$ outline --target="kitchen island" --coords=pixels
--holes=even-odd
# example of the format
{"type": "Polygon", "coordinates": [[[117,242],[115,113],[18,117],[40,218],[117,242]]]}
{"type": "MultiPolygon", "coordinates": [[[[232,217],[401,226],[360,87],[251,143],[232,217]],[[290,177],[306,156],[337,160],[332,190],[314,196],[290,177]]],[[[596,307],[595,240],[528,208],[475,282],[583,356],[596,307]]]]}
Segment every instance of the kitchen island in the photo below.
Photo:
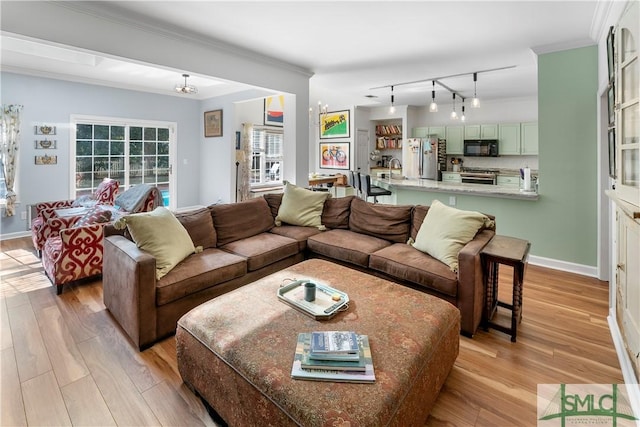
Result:
{"type": "Polygon", "coordinates": [[[387,189],[395,193],[399,191],[415,191],[435,193],[447,193],[451,195],[462,195],[524,200],[529,201],[535,201],[539,199],[538,192],[522,192],[519,188],[515,187],[481,184],[454,183],[430,180],[426,179],[399,179],[377,178],[372,177],[373,184],[387,189]]]}

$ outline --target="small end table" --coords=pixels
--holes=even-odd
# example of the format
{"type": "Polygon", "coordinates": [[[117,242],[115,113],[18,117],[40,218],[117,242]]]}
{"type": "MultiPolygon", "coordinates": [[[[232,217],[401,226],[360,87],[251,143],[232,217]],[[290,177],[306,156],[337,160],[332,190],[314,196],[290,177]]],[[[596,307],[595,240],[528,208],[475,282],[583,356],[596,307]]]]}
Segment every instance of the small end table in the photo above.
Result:
{"type": "Polygon", "coordinates": [[[486,296],[483,323],[485,329],[491,327],[511,335],[511,341],[516,343],[517,327],[522,318],[522,287],[531,243],[525,240],[511,237],[496,235],[481,251],[481,255],[484,271],[486,296]],[[511,304],[506,303],[498,300],[498,264],[513,266],[513,295],[511,304]],[[493,317],[498,306],[512,310],[511,328],[492,322],[493,317]]]}

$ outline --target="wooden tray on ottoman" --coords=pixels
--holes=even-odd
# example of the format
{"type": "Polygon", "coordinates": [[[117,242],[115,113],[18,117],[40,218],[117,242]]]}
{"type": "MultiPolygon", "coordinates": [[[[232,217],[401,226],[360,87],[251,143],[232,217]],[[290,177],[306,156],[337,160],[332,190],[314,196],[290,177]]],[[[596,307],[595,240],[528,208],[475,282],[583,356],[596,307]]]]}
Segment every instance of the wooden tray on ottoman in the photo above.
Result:
{"type": "Polygon", "coordinates": [[[459,346],[460,316],[458,309],[444,300],[349,268],[318,259],[310,259],[209,301],[190,311],[179,320],[176,335],[178,368],[185,383],[204,399],[230,426],[270,424],[280,426],[319,426],[349,423],[353,426],[392,426],[423,425],[458,354],[459,346]],[[315,330],[351,330],[368,335],[377,381],[367,384],[296,380],[290,377],[298,334],[315,330]],[[303,279],[311,279],[348,292],[350,299],[349,308],[328,320],[320,322],[277,300],[277,291],[284,282],[303,279]]]}

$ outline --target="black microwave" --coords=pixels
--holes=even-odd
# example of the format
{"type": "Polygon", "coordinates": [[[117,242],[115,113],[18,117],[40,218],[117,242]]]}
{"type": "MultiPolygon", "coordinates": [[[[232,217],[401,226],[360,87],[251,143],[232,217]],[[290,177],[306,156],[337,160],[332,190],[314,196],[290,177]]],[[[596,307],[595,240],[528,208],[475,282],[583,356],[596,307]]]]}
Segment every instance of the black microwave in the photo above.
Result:
{"type": "Polygon", "coordinates": [[[464,140],[464,156],[473,157],[498,157],[499,153],[498,148],[498,140],[464,140]]]}

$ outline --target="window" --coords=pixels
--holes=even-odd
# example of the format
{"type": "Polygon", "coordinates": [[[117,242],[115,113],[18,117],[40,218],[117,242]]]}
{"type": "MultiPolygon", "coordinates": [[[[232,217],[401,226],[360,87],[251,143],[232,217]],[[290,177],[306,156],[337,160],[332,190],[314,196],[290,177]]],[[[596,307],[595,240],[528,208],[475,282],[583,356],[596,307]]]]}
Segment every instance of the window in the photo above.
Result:
{"type": "Polygon", "coordinates": [[[0,158],[0,204],[4,204],[6,201],[6,194],[7,190],[6,185],[4,173],[4,165],[3,160],[4,159],[0,158]]]}
{"type": "Polygon", "coordinates": [[[252,153],[250,177],[250,182],[251,186],[257,186],[283,183],[281,178],[283,163],[283,135],[282,130],[260,127],[254,127],[252,135],[252,153]]]}
{"type": "Polygon", "coordinates": [[[163,197],[165,206],[169,204],[171,163],[170,158],[170,150],[174,137],[171,130],[175,128],[172,124],[159,124],[155,122],[146,122],[132,121],[128,123],[116,120],[106,121],[96,119],[92,120],[76,120],[74,124],[76,129],[75,136],[72,146],[75,150],[71,157],[75,162],[74,168],[75,172],[74,186],[72,194],[76,197],[86,194],[92,194],[102,180],[107,177],[119,180],[121,192],[133,185],[144,183],[157,186],[163,197]]]}

